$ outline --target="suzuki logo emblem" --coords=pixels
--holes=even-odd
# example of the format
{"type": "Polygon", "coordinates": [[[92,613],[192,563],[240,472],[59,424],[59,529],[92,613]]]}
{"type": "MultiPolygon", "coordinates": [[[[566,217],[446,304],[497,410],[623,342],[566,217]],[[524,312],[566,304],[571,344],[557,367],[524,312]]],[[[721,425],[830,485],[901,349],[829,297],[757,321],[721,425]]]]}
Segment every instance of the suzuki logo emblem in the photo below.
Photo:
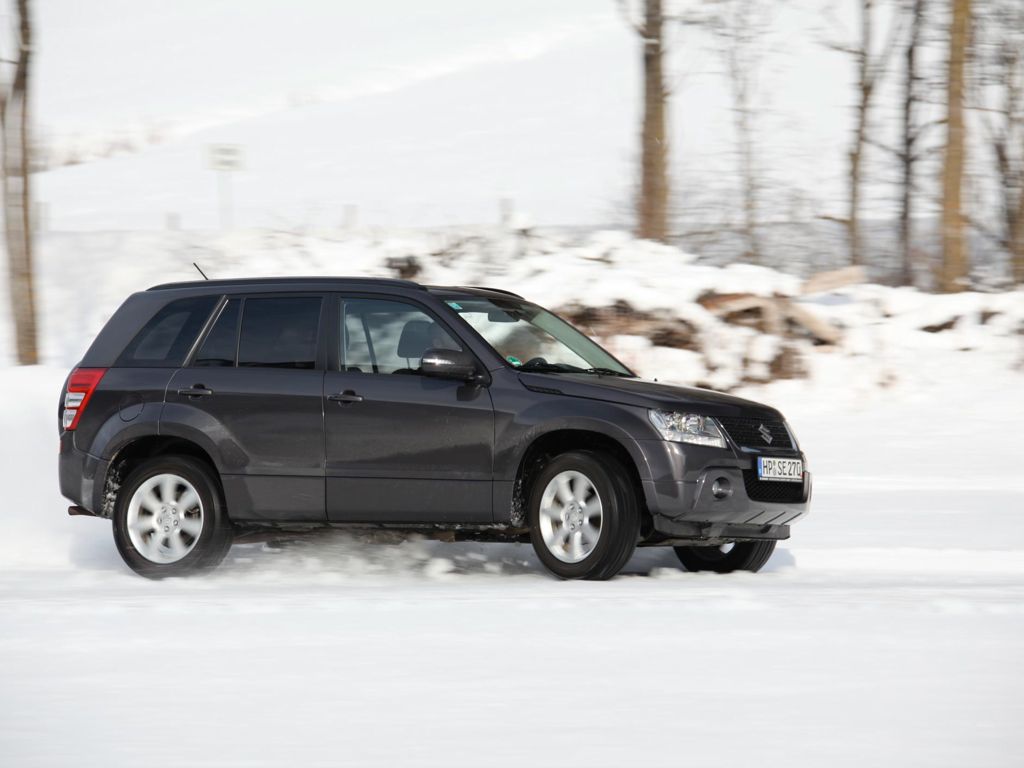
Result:
{"type": "Polygon", "coordinates": [[[759,425],[758,430],[757,430],[762,437],[769,446],[773,441],[773,437],[771,431],[763,423],[759,425]]]}

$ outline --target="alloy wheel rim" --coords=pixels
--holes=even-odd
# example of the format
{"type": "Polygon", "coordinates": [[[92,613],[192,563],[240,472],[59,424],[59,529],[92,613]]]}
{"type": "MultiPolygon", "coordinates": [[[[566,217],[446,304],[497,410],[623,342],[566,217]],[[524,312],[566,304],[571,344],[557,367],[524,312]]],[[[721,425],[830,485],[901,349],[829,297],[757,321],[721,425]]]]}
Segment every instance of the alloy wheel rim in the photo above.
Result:
{"type": "Polygon", "coordinates": [[[130,541],[137,552],[152,563],[168,564],[180,561],[194,549],[203,530],[204,516],[203,504],[194,486],[187,480],[179,475],[165,473],[151,476],[139,486],[129,501],[126,520],[130,541]]]}
{"type": "Polygon", "coordinates": [[[583,473],[572,469],[555,475],[546,486],[540,501],[539,522],[541,536],[548,551],[560,561],[569,564],[581,562],[593,552],[601,536],[603,517],[603,508],[600,496],[593,482],[583,473]]]}

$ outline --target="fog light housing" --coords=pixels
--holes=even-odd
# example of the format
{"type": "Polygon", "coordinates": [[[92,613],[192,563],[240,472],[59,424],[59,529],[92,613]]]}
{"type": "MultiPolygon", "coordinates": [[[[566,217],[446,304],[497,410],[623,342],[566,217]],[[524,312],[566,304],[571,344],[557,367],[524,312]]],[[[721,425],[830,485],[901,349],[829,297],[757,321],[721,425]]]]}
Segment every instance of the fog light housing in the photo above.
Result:
{"type": "Polygon", "coordinates": [[[722,477],[717,479],[713,482],[711,490],[714,497],[719,500],[727,498],[732,495],[732,490],[730,482],[727,478],[722,477]]]}

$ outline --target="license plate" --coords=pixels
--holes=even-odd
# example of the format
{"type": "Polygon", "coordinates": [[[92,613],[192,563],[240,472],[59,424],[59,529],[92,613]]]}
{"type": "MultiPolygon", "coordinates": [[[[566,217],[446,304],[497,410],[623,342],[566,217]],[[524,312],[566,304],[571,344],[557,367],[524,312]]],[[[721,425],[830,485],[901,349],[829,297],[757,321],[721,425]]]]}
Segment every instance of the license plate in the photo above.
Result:
{"type": "Polygon", "coordinates": [[[758,458],[758,476],[760,480],[769,481],[794,482],[802,482],[803,478],[802,460],[798,459],[762,457],[758,458]]]}

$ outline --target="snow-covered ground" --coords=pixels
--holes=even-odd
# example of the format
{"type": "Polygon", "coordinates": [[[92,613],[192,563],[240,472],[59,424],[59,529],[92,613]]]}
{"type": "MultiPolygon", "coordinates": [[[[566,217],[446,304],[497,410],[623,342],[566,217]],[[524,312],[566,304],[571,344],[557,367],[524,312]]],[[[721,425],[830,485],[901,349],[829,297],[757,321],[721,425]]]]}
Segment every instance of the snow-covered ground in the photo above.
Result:
{"type": "Polygon", "coordinates": [[[106,521],[67,517],[56,487],[56,399],[65,368],[1,369],[3,448],[0,477],[7,492],[0,555],[0,764],[13,766],[350,765],[597,765],[974,766],[1017,766],[1024,746],[1024,545],[1021,377],[996,354],[946,353],[947,369],[929,382],[847,390],[836,380],[787,381],[746,392],[784,408],[808,454],[816,479],[814,510],[760,574],[712,575],[681,572],[669,551],[641,550],[620,577],[608,583],[561,583],[545,575],[527,545],[369,544],[338,534],[311,535],[279,546],[237,545],[220,571],[202,579],[152,583],[134,576],[118,561],[106,521]]]}

